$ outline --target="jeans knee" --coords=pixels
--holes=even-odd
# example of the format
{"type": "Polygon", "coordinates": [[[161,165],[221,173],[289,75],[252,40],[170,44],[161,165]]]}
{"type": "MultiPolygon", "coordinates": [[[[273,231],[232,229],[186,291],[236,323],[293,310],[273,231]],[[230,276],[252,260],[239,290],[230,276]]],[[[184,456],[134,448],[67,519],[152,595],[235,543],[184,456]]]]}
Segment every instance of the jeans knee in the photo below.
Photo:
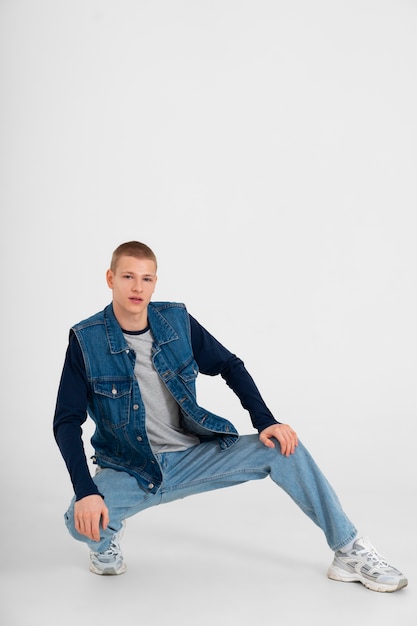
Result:
{"type": "Polygon", "coordinates": [[[299,439],[297,447],[296,446],[294,455],[298,455],[298,457],[309,458],[310,458],[310,455],[308,451],[301,441],[299,439]]]}
{"type": "Polygon", "coordinates": [[[82,542],[87,542],[90,540],[86,536],[82,535],[75,529],[74,516],[74,511],[71,505],[70,508],[65,512],[64,517],[64,521],[67,529],[71,536],[75,539],[82,542]]]}

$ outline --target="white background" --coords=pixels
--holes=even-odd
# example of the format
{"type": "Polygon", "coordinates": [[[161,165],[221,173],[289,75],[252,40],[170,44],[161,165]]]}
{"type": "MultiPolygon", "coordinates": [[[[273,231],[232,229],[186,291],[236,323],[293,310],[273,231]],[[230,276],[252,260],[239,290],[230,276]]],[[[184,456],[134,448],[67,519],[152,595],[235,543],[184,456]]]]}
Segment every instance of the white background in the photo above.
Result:
{"type": "MultiPolygon", "coordinates": [[[[0,0],[0,176],[2,284],[2,420],[1,455],[3,611],[5,626],[43,625],[47,616],[65,626],[81,618],[103,624],[124,623],[197,625],[298,624],[315,614],[322,624],[346,624],[373,616],[374,623],[415,624],[415,541],[416,328],[417,4],[409,0],[294,0],[220,1],[0,0]],[[397,594],[383,595],[326,580],[325,571],[332,557],[319,531],[268,481],[176,503],[131,520],[124,544],[129,570],[124,577],[103,580],[88,573],[86,549],[68,538],[61,518],[71,496],[71,485],[50,430],[69,326],[104,307],[111,297],[104,278],[114,247],[133,238],[151,245],[159,259],[159,279],[155,299],[184,301],[193,315],[244,361],[277,419],[291,423],[334,485],[352,519],[409,578],[409,588],[397,594]]],[[[200,403],[232,420],[241,432],[252,432],[248,417],[221,379],[200,382],[200,403]]]]}

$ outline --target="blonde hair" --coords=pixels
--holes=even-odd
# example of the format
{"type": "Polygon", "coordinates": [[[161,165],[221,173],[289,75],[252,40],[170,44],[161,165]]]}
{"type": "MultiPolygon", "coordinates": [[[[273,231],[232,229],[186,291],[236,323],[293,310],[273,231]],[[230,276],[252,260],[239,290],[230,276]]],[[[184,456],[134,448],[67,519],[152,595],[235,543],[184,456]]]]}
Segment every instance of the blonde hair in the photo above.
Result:
{"type": "Polygon", "coordinates": [[[130,256],[139,259],[148,259],[154,261],[156,269],[157,267],[157,261],[156,256],[149,246],[143,243],[136,241],[131,241],[120,244],[114,251],[111,260],[110,269],[115,272],[119,259],[123,256],[130,256]]]}

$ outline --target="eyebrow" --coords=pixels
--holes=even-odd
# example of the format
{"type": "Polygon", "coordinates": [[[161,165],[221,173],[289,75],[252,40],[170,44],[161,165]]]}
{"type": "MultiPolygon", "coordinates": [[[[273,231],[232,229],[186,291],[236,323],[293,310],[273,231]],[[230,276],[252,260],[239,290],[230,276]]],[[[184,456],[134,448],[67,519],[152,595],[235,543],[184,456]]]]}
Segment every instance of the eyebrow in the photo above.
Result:
{"type": "Polygon", "coordinates": [[[139,273],[129,270],[122,270],[121,274],[122,273],[127,273],[139,276],[148,277],[155,277],[156,275],[157,274],[147,273],[139,273]]]}

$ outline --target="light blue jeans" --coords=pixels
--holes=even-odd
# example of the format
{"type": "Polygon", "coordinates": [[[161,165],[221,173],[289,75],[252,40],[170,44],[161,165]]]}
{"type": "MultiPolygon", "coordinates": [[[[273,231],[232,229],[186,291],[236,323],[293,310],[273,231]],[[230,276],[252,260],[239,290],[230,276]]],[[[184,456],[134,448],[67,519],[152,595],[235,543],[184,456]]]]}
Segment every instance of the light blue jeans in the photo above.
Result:
{"type": "Polygon", "coordinates": [[[163,483],[157,494],[151,494],[144,490],[133,477],[126,472],[103,468],[96,473],[94,480],[108,507],[110,521],[106,530],[101,529],[101,537],[98,542],[94,542],[79,534],[74,527],[74,498],[64,517],[70,534],[77,539],[86,542],[92,551],[105,551],[109,546],[111,536],[121,528],[123,520],[149,507],[183,498],[194,494],[235,485],[268,476],[289,495],[301,509],[324,533],[329,547],[335,551],[347,544],[355,537],[357,531],[344,512],[335,492],[301,441],[293,455],[286,457],[281,454],[278,441],[275,448],[265,447],[256,435],[242,435],[235,444],[226,450],[221,450],[216,442],[201,443],[184,451],[157,454],[163,473],[163,483]]]}

